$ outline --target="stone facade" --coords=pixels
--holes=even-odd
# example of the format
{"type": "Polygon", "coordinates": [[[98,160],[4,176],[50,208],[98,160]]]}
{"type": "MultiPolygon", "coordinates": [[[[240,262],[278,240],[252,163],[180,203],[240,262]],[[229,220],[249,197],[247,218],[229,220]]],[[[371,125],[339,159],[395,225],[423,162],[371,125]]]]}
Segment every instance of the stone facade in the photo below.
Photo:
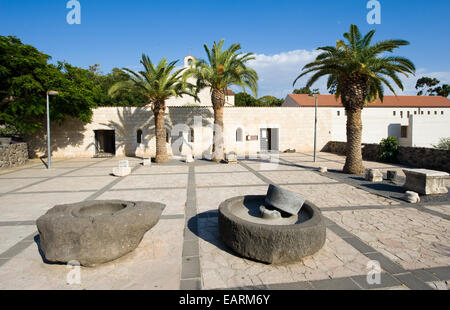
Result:
{"type": "MultiPolygon", "coordinates": [[[[440,171],[450,172],[450,151],[429,148],[409,147],[405,147],[399,146],[398,163],[414,167],[423,168],[440,171]]],[[[379,144],[363,144],[362,151],[363,159],[371,161],[377,161],[381,148],[379,144]]],[[[345,155],[346,142],[339,142],[331,141],[324,147],[323,151],[344,155],[345,155]]]]}
{"type": "Polygon", "coordinates": [[[26,143],[19,143],[17,144],[12,144],[8,146],[0,146],[0,168],[8,168],[23,165],[27,162],[28,158],[28,148],[26,143]]]}
{"type": "MultiPolygon", "coordinates": [[[[154,156],[156,143],[154,119],[153,114],[150,108],[107,107],[94,110],[92,121],[88,125],[74,119],[69,119],[62,123],[51,123],[51,138],[52,156],[56,158],[85,157],[93,157],[96,153],[96,142],[95,131],[102,130],[113,130],[115,139],[115,156],[136,156],[145,157],[154,156]]],[[[299,152],[313,152],[314,138],[314,108],[289,108],[275,107],[271,108],[253,107],[224,107],[224,141],[225,153],[234,152],[238,155],[256,154],[261,151],[261,128],[277,128],[278,136],[276,150],[282,152],[291,148],[295,149],[299,152]]],[[[211,150],[214,116],[213,109],[209,107],[168,107],[165,116],[167,129],[170,136],[167,145],[169,155],[182,155],[191,154],[195,156],[201,155],[211,150]]],[[[330,112],[323,109],[318,119],[318,149],[322,148],[331,138],[330,112]]],[[[46,135],[43,131],[27,138],[31,157],[42,156],[46,151],[46,135]]]]}

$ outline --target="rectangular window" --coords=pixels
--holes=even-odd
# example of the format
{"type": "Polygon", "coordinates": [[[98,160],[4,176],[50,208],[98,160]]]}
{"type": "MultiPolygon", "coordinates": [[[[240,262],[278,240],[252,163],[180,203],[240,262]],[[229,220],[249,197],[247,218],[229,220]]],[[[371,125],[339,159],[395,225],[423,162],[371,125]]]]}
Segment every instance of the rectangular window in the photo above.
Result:
{"type": "Polygon", "coordinates": [[[407,138],[407,136],[408,126],[401,126],[401,138],[407,138]]]}
{"type": "Polygon", "coordinates": [[[429,116],[431,113],[431,111],[426,112],[428,113],[429,116]]]}
{"type": "Polygon", "coordinates": [[[340,111],[337,111],[337,116],[340,116],[340,111]]]}
{"type": "Polygon", "coordinates": [[[444,115],[444,111],[441,111],[441,115],[444,115]]]}
{"type": "Polygon", "coordinates": [[[437,115],[437,111],[434,111],[434,114],[437,115]]]}
{"type": "Polygon", "coordinates": [[[393,111],[393,116],[396,116],[396,111],[393,111]]]}
{"type": "Polygon", "coordinates": [[[410,115],[410,111],[407,111],[407,117],[411,116],[410,115]]]}
{"type": "Polygon", "coordinates": [[[403,118],[403,111],[400,111],[400,117],[403,118]]]}
{"type": "Polygon", "coordinates": [[[421,115],[425,114],[424,113],[424,111],[421,111],[421,115]]]}
{"type": "Polygon", "coordinates": [[[417,111],[414,111],[414,115],[417,115],[417,111]]]}

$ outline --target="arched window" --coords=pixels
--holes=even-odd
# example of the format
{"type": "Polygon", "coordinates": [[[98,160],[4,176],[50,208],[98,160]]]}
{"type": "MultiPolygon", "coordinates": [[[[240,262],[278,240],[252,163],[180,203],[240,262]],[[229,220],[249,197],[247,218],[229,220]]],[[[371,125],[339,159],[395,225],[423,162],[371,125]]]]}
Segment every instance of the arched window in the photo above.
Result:
{"type": "Polygon", "coordinates": [[[137,143],[140,144],[142,143],[142,140],[143,132],[140,128],[138,131],[137,129],[137,143]]]}
{"type": "Polygon", "coordinates": [[[236,131],[236,142],[242,142],[243,140],[243,132],[242,128],[238,128],[236,131]]]}
{"type": "Polygon", "coordinates": [[[195,141],[195,132],[193,128],[191,127],[189,131],[188,139],[190,143],[194,143],[195,141]]]}

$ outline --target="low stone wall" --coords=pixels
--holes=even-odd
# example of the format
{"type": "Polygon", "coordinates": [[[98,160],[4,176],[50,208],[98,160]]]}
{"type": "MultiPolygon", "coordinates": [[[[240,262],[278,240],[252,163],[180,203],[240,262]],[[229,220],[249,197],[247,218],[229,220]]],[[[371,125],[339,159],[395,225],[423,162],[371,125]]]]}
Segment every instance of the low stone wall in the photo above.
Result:
{"type": "Polygon", "coordinates": [[[28,161],[28,148],[26,143],[20,143],[16,144],[12,144],[8,146],[0,146],[0,168],[8,168],[23,165],[28,161]]]}
{"type": "MultiPolygon", "coordinates": [[[[430,148],[408,147],[399,146],[398,162],[401,164],[419,168],[422,168],[441,171],[450,172],[450,151],[430,148]]],[[[362,144],[362,154],[364,160],[375,161],[379,161],[378,156],[381,150],[380,144],[362,144]]],[[[324,148],[322,151],[343,155],[345,156],[346,142],[342,142],[330,141],[324,148]]]]}

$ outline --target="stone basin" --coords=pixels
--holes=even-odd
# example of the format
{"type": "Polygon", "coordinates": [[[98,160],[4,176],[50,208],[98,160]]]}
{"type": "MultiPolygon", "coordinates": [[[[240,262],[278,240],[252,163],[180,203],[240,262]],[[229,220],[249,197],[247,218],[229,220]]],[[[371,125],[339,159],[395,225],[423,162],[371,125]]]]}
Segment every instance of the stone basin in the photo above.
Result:
{"type": "Polygon", "coordinates": [[[225,201],[219,206],[219,215],[218,222],[220,234],[224,243],[233,250],[244,257],[263,262],[273,264],[292,263],[315,253],[323,247],[326,237],[326,230],[323,218],[319,209],[307,200],[298,214],[292,215],[285,213],[282,218],[268,220],[260,217],[260,207],[265,205],[265,195],[258,196],[241,196],[232,198],[225,201]]]}
{"type": "Polygon", "coordinates": [[[47,261],[51,262],[64,263],[77,260],[82,266],[93,266],[114,260],[134,250],[140,243],[145,233],[155,226],[159,220],[165,205],[154,202],[137,202],[114,200],[106,201],[89,201],[72,204],[55,206],[37,220],[37,225],[40,236],[40,243],[41,249],[47,261]]]}

